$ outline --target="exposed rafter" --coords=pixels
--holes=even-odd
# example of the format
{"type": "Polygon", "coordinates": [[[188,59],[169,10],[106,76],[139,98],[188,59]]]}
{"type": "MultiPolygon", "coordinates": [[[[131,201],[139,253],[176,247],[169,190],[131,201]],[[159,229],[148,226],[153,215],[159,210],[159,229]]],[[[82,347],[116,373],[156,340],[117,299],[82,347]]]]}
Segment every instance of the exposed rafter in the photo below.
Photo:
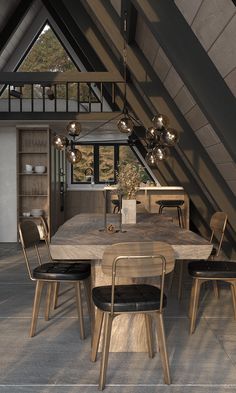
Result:
{"type": "Polygon", "coordinates": [[[59,84],[63,82],[109,82],[124,83],[124,79],[118,74],[113,73],[109,72],[81,72],[76,72],[21,72],[0,72],[0,84],[11,84],[13,85],[19,83],[39,83],[37,84],[48,82],[52,84],[59,84]]]}
{"type": "Polygon", "coordinates": [[[0,54],[4,48],[7,44],[12,35],[15,31],[26,13],[31,5],[33,1],[34,0],[23,0],[25,1],[21,1],[18,5],[13,11],[11,15],[3,29],[1,30],[0,35],[0,54]]]}
{"type": "Polygon", "coordinates": [[[53,1],[55,0],[42,0],[42,2],[57,24],[72,47],[79,55],[80,59],[88,71],[106,71],[103,64],[100,60],[96,53],[93,49],[88,43],[78,26],[75,22],[72,16],[68,11],[66,7],[61,0],[53,1]],[[90,60],[93,59],[93,62],[90,60]]]}
{"type": "MultiPolygon", "coordinates": [[[[128,66],[144,95],[149,98],[153,106],[158,112],[165,113],[171,118],[171,124],[178,129],[184,129],[180,144],[181,154],[176,153],[176,160],[173,159],[173,170],[179,181],[184,187],[198,207],[205,210],[206,222],[209,222],[209,216],[217,206],[223,210],[228,211],[233,218],[234,212],[234,201],[233,196],[227,185],[216,169],[202,146],[193,133],[190,127],[183,116],[178,109],[150,65],[144,57],[140,50],[136,47],[129,46],[128,51],[128,66]],[[197,175],[199,178],[199,184],[194,185],[192,175],[186,167],[186,171],[182,171],[179,164],[183,160],[182,155],[183,153],[193,174],[196,164],[196,155],[198,162],[198,168],[197,175]],[[213,207],[210,201],[207,208],[205,195],[200,185],[202,181],[216,201],[213,207]],[[224,197],[227,193],[228,198],[224,197]],[[219,200],[221,205],[219,207],[219,200]]],[[[94,0],[84,1],[97,20],[97,24],[102,24],[109,45],[113,45],[118,52],[122,55],[123,41],[119,28],[120,22],[111,5],[109,5],[104,0],[98,1],[94,0]]],[[[185,166],[183,161],[183,168],[185,166]]]]}
{"type": "Polygon", "coordinates": [[[236,159],[236,133],[231,132],[235,127],[236,121],[235,98],[226,85],[223,79],[186,21],[172,0],[161,0],[157,1],[147,0],[131,0],[145,20],[154,36],[164,49],[167,55],[184,81],[195,100],[207,118],[233,158],[236,159]]]}

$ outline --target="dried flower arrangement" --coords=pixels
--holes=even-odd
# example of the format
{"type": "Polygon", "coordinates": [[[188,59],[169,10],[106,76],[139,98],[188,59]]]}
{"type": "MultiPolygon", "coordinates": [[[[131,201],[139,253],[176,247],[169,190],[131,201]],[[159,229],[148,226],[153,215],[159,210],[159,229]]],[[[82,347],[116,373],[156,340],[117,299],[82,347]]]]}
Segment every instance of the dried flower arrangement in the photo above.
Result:
{"type": "Polygon", "coordinates": [[[121,162],[118,167],[117,178],[117,190],[122,194],[123,198],[128,199],[135,199],[142,177],[142,168],[132,163],[125,162],[121,162]]]}

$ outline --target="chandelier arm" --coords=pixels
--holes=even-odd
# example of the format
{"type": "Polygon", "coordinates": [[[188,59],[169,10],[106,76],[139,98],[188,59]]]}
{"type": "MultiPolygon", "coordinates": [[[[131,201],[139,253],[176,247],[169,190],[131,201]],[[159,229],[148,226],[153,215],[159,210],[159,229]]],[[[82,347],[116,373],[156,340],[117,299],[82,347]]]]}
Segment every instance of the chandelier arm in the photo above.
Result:
{"type": "Polygon", "coordinates": [[[116,119],[120,116],[120,112],[119,114],[116,114],[115,116],[108,120],[104,122],[98,126],[89,131],[83,135],[80,136],[73,141],[74,144],[76,145],[80,139],[81,139],[92,133],[98,129],[102,127],[107,124],[116,119]]]}

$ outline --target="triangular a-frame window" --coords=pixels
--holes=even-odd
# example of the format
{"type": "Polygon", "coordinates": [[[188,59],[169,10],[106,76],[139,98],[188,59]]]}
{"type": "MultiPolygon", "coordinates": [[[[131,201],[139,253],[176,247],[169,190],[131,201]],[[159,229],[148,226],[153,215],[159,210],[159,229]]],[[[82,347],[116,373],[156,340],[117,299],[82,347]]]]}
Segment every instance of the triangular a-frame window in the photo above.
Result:
{"type": "Polygon", "coordinates": [[[18,66],[17,71],[24,72],[59,72],[74,71],[78,71],[78,69],[58,38],[48,23],[43,28],[39,33],[37,38],[32,46],[30,50],[25,56],[19,67],[18,66]]]}
{"type": "MultiPolygon", "coordinates": [[[[15,72],[76,72],[80,71],[75,63],[49,24],[47,22],[39,32],[30,49],[23,56],[20,64],[16,67],[15,72]]],[[[51,98],[47,97],[53,101],[55,96],[59,99],[64,100],[64,104],[66,105],[66,99],[68,102],[68,110],[77,111],[79,105],[83,105],[80,108],[81,111],[90,111],[87,107],[91,103],[99,103],[99,98],[95,91],[93,84],[82,82],[78,84],[76,81],[68,81],[68,83],[60,83],[50,88],[50,85],[46,85],[50,90],[51,98]]],[[[7,100],[10,95],[12,100],[17,101],[19,97],[24,97],[26,99],[31,99],[32,95],[32,87],[28,84],[22,86],[20,85],[5,87],[0,94],[0,99],[6,100],[5,105],[8,105],[7,100]]],[[[43,99],[45,96],[45,84],[33,84],[33,97],[36,99],[43,99]]]]}

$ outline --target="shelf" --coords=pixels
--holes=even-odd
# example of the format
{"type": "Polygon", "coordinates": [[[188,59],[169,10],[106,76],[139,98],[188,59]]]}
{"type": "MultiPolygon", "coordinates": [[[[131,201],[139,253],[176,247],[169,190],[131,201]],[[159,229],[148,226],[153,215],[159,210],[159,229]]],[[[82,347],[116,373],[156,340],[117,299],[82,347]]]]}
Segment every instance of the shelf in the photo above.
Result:
{"type": "Polygon", "coordinates": [[[18,220],[22,221],[27,220],[33,220],[39,223],[41,217],[35,217],[31,215],[28,217],[23,216],[24,212],[30,212],[35,208],[42,209],[46,215],[49,227],[50,229],[50,146],[50,130],[36,130],[32,128],[23,129],[23,128],[18,129],[17,174],[17,186],[18,220]],[[31,172],[26,172],[26,165],[31,165],[35,169],[36,166],[44,166],[46,172],[38,173],[34,170],[31,172]]]}
{"type": "Polygon", "coordinates": [[[22,197],[46,197],[49,195],[47,194],[20,194],[17,196],[22,197]]]}
{"type": "Polygon", "coordinates": [[[45,151],[40,152],[38,151],[32,152],[34,151],[27,151],[29,152],[25,151],[20,151],[19,154],[49,154],[45,151]]]}
{"type": "Polygon", "coordinates": [[[43,215],[45,216],[40,216],[36,217],[31,215],[28,217],[27,217],[20,215],[19,218],[22,219],[41,219],[39,218],[43,217],[47,218],[49,216],[47,216],[43,215]]]}
{"type": "Polygon", "coordinates": [[[46,171],[45,173],[38,173],[34,172],[30,173],[23,172],[18,174],[22,176],[24,175],[29,176],[47,176],[47,175],[46,171]]]}

